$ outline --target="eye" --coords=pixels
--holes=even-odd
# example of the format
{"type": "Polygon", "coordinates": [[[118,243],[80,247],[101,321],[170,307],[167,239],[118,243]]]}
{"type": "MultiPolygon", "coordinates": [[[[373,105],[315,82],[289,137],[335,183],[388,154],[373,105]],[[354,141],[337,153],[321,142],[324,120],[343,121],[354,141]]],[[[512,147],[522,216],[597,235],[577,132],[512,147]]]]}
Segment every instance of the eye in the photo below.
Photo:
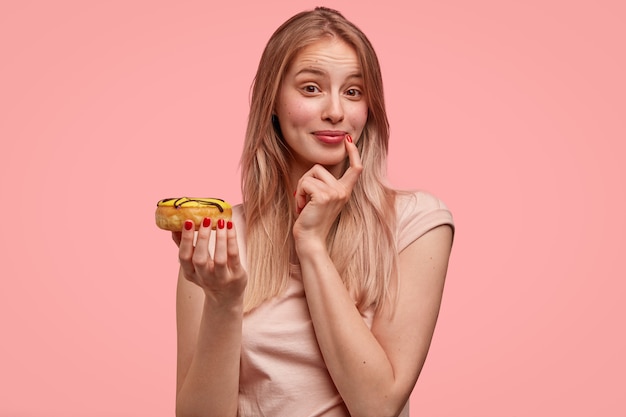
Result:
{"type": "Polygon", "coordinates": [[[320,92],[319,88],[317,86],[310,84],[309,85],[305,85],[303,88],[304,92],[313,94],[316,93],[320,92]]]}
{"type": "Polygon", "coordinates": [[[346,95],[350,96],[351,97],[358,97],[362,96],[362,92],[360,90],[355,88],[351,88],[351,89],[346,90],[346,95]]]}

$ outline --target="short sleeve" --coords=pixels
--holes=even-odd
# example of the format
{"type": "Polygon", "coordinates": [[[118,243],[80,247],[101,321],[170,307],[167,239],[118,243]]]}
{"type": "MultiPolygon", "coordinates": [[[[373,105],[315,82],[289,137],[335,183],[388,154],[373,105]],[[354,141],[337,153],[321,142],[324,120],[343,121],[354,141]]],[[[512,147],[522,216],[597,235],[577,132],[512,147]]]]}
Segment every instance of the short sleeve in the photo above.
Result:
{"type": "Polygon", "coordinates": [[[433,228],[443,225],[448,225],[454,229],[454,223],[452,214],[448,208],[443,202],[433,195],[419,190],[418,192],[398,195],[396,203],[397,219],[397,246],[399,253],[414,241],[433,228]]]}

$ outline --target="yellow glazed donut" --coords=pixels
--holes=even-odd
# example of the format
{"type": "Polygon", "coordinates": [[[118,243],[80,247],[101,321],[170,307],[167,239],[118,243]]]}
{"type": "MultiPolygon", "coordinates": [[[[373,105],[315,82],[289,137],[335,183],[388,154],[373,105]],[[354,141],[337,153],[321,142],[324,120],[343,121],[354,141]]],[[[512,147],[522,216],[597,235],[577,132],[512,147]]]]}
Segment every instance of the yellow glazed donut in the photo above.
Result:
{"type": "Polygon", "coordinates": [[[198,230],[204,218],[211,218],[211,225],[214,230],[217,224],[218,219],[230,220],[232,215],[232,209],[231,205],[223,200],[215,198],[194,198],[182,197],[180,198],[169,198],[161,200],[157,203],[157,207],[155,215],[157,226],[162,229],[172,231],[182,231],[184,223],[187,219],[193,221],[195,226],[195,230],[198,230]]]}

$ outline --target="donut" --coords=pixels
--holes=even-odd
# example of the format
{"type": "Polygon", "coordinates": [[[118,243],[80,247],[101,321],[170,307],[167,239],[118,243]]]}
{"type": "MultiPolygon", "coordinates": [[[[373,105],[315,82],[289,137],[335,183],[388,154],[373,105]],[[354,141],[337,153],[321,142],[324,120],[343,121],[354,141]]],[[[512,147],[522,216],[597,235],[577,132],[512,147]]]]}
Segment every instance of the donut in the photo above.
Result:
{"type": "Polygon", "coordinates": [[[218,219],[230,220],[232,215],[232,208],[230,204],[221,199],[213,198],[195,198],[182,197],[178,198],[168,198],[158,201],[155,216],[157,226],[163,230],[176,231],[182,231],[184,223],[187,219],[193,221],[195,226],[195,230],[198,230],[204,218],[211,218],[212,229],[216,228],[218,219]]]}

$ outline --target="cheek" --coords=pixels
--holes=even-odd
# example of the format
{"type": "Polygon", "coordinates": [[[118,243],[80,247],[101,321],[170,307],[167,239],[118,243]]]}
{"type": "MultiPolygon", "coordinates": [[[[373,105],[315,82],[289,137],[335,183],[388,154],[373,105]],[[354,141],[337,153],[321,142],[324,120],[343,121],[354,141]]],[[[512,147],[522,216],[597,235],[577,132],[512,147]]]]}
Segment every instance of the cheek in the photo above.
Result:
{"type": "Polygon", "coordinates": [[[281,125],[298,127],[307,124],[311,120],[314,113],[314,109],[300,102],[291,102],[293,103],[288,103],[280,108],[279,117],[281,125]]]}
{"type": "Polygon", "coordinates": [[[362,106],[357,106],[351,114],[350,122],[355,129],[362,130],[367,122],[368,116],[368,109],[366,105],[362,106]]]}

